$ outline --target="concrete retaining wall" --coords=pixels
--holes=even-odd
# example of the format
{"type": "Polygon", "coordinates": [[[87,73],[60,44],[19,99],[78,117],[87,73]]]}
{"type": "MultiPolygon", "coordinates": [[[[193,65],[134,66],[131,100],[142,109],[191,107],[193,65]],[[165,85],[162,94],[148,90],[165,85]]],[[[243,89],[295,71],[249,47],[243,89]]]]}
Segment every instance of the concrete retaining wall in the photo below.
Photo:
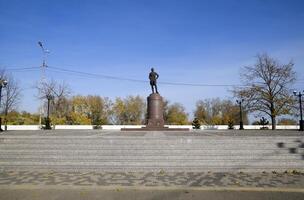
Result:
{"type": "Polygon", "coordinates": [[[91,125],[56,125],[54,128],[59,130],[64,129],[75,129],[84,130],[93,129],[93,126],[91,125]]]}
{"type": "MultiPolygon", "coordinates": [[[[93,129],[93,125],[57,125],[53,128],[58,130],[69,129],[88,130],[93,129]]],[[[9,130],[39,130],[42,128],[38,125],[8,125],[7,128],[9,130]]],[[[119,130],[122,128],[140,128],[144,126],[145,125],[102,125],[102,129],[105,130],[119,130]]],[[[203,130],[227,130],[229,126],[225,125],[204,125],[200,127],[203,130]]],[[[287,126],[277,125],[277,129],[280,130],[286,130],[299,129],[299,125],[289,125],[287,126]]],[[[166,125],[170,128],[187,128],[192,129],[192,125],[166,125]]],[[[247,129],[254,130],[254,129],[258,130],[263,126],[255,125],[244,125],[244,129],[247,129]]],[[[271,130],[271,125],[269,125],[265,127],[267,127],[271,130]]],[[[235,129],[239,129],[239,126],[234,126],[235,129]]],[[[2,129],[4,129],[4,126],[2,126],[2,129]]]]}

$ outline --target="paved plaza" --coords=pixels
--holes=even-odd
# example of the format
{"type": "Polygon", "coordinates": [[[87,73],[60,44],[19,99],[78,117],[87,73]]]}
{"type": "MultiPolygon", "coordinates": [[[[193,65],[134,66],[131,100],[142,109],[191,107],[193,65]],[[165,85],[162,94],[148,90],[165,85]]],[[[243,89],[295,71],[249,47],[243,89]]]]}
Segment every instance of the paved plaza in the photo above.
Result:
{"type": "MultiPolygon", "coordinates": [[[[254,192],[253,196],[262,191],[268,191],[267,195],[258,198],[266,198],[270,191],[275,196],[283,192],[282,198],[287,196],[291,199],[302,199],[304,194],[304,138],[300,131],[273,131],[247,130],[243,131],[235,130],[221,130],[178,132],[129,132],[98,130],[55,130],[50,131],[8,131],[0,135],[0,193],[8,196],[1,198],[22,199],[26,196],[29,200],[36,198],[23,192],[39,188],[39,191],[47,191],[38,195],[37,198],[59,188],[73,188],[71,195],[84,189],[98,188],[99,192],[107,188],[109,200],[122,190],[130,195],[128,192],[134,193],[134,189],[145,189],[149,188],[157,194],[167,195],[164,190],[188,191],[195,196],[191,199],[201,199],[198,191],[202,192],[220,190],[233,192],[238,191],[254,192]]],[[[171,199],[183,199],[187,192],[182,192],[178,198],[173,195],[171,199]]],[[[217,193],[208,194],[214,199],[221,199],[221,197],[215,198],[217,193]]],[[[145,199],[137,193],[138,197],[130,199],[145,199]]],[[[101,194],[97,194],[90,199],[93,199],[101,194]]],[[[56,199],[49,196],[45,199],[56,199]]],[[[233,194],[230,199],[236,199],[233,194]]]]}

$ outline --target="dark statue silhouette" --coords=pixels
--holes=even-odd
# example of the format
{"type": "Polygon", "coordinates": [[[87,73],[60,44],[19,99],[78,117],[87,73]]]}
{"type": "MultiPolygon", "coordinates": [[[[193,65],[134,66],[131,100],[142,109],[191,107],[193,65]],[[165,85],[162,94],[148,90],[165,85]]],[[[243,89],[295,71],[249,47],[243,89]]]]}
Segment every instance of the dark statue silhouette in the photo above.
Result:
{"type": "Polygon", "coordinates": [[[154,70],[154,68],[151,68],[151,72],[149,74],[150,83],[152,91],[152,93],[158,93],[157,86],[157,80],[159,77],[159,76],[154,70]],[[154,88],[155,88],[155,92],[154,92],[154,88]]]}
{"type": "Polygon", "coordinates": [[[157,80],[159,76],[154,70],[154,68],[151,68],[151,72],[149,74],[150,85],[152,90],[152,94],[150,94],[147,98],[147,113],[145,127],[139,128],[123,128],[120,130],[125,131],[189,131],[189,129],[187,128],[170,128],[167,126],[165,126],[164,115],[164,106],[163,99],[160,95],[157,88],[157,80]]]}

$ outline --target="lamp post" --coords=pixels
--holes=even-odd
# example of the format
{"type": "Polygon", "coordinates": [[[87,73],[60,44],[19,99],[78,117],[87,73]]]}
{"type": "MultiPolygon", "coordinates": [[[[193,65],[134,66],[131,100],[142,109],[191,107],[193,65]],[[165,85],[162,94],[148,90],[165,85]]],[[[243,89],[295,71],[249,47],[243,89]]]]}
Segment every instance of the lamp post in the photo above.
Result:
{"type": "Polygon", "coordinates": [[[54,97],[50,94],[48,94],[46,95],[47,101],[47,116],[45,122],[45,129],[51,129],[49,114],[50,112],[50,102],[53,98],[54,97]]]}
{"type": "MultiPolygon", "coordinates": [[[[2,88],[5,87],[6,87],[7,83],[7,81],[3,79],[0,79],[0,107],[1,105],[2,92],[2,88]]],[[[0,131],[4,131],[2,129],[2,119],[0,115],[0,131]]]]}
{"type": "MultiPolygon", "coordinates": [[[[50,52],[48,49],[46,49],[41,41],[38,41],[38,45],[39,45],[42,51],[43,55],[43,62],[41,66],[41,77],[40,84],[43,84],[45,81],[45,71],[47,67],[47,57],[50,52]]],[[[42,106],[43,108],[43,100],[41,103],[40,114],[39,121],[39,125],[43,126],[42,125],[42,117],[44,113],[42,106]]]]}
{"type": "Polygon", "coordinates": [[[242,102],[245,100],[243,99],[239,100],[237,100],[235,101],[239,104],[240,110],[240,125],[239,130],[244,130],[243,123],[243,119],[242,106],[242,102]]]}
{"type": "Polygon", "coordinates": [[[303,93],[295,91],[292,93],[299,98],[300,114],[300,119],[299,124],[300,128],[299,131],[303,131],[304,129],[303,117],[302,108],[302,97],[303,93]]]}

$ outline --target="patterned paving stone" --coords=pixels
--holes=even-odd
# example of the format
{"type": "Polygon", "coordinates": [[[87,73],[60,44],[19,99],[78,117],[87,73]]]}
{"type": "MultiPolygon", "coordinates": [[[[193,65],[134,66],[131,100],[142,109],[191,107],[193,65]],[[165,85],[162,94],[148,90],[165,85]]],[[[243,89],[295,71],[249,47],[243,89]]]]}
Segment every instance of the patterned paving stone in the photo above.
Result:
{"type": "Polygon", "coordinates": [[[0,187],[3,185],[49,185],[88,186],[151,186],[149,187],[158,186],[207,187],[281,187],[304,188],[304,173],[222,173],[204,173],[190,172],[168,173],[163,171],[157,172],[137,173],[115,172],[104,172],[100,173],[96,172],[88,172],[84,173],[72,172],[57,172],[51,171],[47,172],[27,171],[2,171],[0,174],[0,187]]]}

